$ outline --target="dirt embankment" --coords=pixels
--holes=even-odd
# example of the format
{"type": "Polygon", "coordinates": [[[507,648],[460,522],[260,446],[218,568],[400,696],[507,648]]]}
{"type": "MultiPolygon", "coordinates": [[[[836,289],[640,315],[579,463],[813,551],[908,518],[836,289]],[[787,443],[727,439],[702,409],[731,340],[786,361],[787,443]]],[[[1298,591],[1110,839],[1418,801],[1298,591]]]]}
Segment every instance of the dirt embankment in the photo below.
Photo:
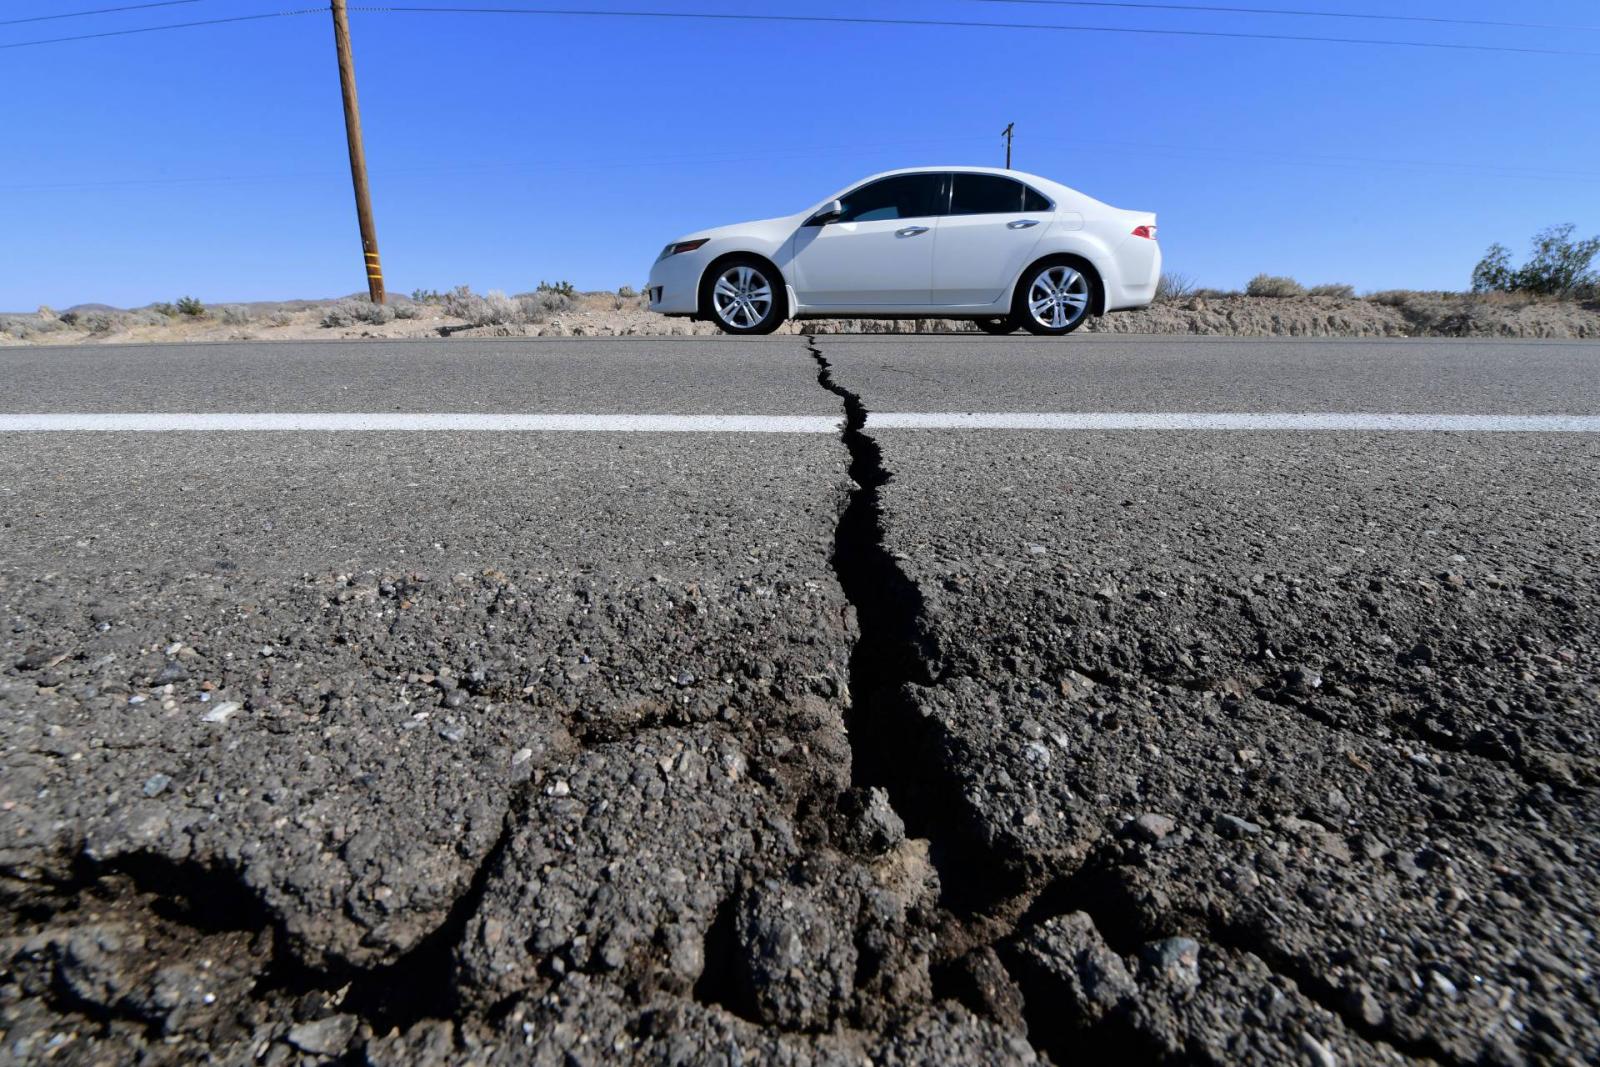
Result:
{"type": "MultiPolygon", "coordinates": [[[[533,320],[475,324],[439,302],[416,302],[397,296],[380,322],[362,322],[335,310],[352,306],[350,301],[314,301],[218,306],[199,316],[167,315],[148,309],[125,311],[97,306],[61,312],[0,315],[0,344],[168,343],[261,340],[336,340],[369,338],[586,336],[590,337],[715,335],[712,324],[651,314],[640,297],[588,292],[533,320]]],[[[1085,332],[1270,337],[1476,337],[1578,339],[1600,338],[1600,304],[1491,295],[1401,292],[1365,297],[1297,297],[1199,296],[1089,320],[1085,332]]],[[[969,322],[943,319],[900,320],[818,319],[786,323],[783,333],[968,333],[976,328],[969,322]]]]}

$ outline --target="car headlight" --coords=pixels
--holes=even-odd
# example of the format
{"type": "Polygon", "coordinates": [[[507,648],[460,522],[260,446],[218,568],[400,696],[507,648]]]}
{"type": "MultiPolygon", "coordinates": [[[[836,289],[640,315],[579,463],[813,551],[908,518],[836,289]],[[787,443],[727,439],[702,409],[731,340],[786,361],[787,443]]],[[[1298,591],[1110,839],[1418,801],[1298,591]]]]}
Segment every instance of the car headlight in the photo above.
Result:
{"type": "Polygon", "coordinates": [[[703,238],[667,244],[660,257],[665,258],[678,254],[695,250],[707,244],[710,238],[703,238]]]}

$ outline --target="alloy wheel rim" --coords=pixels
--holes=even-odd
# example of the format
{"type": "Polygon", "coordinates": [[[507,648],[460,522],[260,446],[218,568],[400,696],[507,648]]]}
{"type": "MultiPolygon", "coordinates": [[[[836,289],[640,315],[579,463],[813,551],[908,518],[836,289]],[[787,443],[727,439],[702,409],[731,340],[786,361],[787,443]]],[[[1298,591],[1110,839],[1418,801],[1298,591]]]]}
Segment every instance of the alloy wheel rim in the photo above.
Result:
{"type": "Polygon", "coordinates": [[[746,265],[738,265],[727,270],[718,278],[713,288],[713,301],[717,315],[725,323],[735,328],[750,329],[762,322],[770,311],[773,301],[772,287],[765,277],[756,269],[746,265]]]}
{"type": "Polygon", "coordinates": [[[1040,273],[1029,288],[1029,312],[1040,325],[1054,329],[1061,329],[1072,325],[1080,319],[1087,310],[1089,295],[1087,280],[1081,273],[1068,266],[1053,266],[1040,273]]]}

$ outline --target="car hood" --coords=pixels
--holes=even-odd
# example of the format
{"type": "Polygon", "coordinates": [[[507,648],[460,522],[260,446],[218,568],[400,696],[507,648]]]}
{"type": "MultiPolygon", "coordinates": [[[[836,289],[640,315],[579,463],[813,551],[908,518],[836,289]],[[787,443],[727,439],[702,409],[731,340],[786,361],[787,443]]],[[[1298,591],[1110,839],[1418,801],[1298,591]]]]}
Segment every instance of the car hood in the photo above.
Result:
{"type": "Polygon", "coordinates": [[[713,240],[730,237],[759,236],[774,239],[786,237],[796,229],[805,220],[806,212],[793,215],[745,222],[695,231],[675,239],[674,243],[700,239],[713,240]]]}

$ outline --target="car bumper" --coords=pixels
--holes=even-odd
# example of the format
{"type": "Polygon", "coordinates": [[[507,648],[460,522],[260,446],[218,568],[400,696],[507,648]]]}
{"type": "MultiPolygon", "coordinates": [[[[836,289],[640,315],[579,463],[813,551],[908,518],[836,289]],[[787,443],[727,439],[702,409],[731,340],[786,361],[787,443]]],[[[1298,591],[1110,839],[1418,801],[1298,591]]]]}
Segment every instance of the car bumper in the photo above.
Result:
{"type": "Polygon", "coordinates": [[[1120,284],[1107,286],[1106,307],[1107,311],[1139,308],[1151,304],[1154,300],[1161,270],[1162,257],[1159,245],[1156,241],[1138,237],[1129,237],[1117,251],[1116,258],[1120,284]]]}
{"type": "Polygon", "coordinates": [[[649,306],[652,311],[668,315],[694,315],[698,309],[698,288],[704,265],[702,255],[687,252],[657,260],[650,272],[648,283],[649,306]]]}

